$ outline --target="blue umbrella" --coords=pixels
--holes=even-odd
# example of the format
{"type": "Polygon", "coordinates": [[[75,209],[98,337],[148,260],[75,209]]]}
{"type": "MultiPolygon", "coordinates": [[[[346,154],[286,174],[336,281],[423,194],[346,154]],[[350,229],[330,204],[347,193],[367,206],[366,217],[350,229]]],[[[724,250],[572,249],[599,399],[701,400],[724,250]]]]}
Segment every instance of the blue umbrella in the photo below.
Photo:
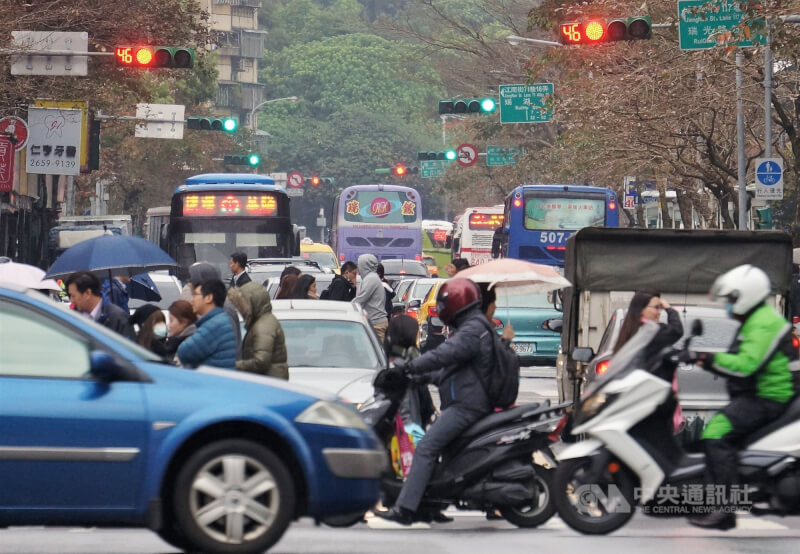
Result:
{"type": "Polygon", "coordinates": [[[147,273],[142,273],[133,276],[127,286],[128,294],[130,299],[140,299],[148,302],[155,301],[160,301],[162,298],[157,287],[147,273]]]}
{"type": "Polygon", "coordinates": [[[156,245],[142,238],[122,235],[104,235],[83,241],[67,249],[53,264],[48,271],[47,278],[64,278],[77,271],[90,271],[102,279],[115,275],[132,276],[149,271],[174,268],[178,263],[156,245]]]}

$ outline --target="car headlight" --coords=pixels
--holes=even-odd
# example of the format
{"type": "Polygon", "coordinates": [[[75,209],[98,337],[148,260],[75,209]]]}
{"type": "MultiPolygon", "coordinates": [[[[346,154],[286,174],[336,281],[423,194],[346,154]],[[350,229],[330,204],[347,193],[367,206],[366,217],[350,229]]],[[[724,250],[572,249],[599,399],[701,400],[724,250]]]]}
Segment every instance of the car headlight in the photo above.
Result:
{"type": "Polygon", "coordinates": [[[302,423],[365,430],[367,429],[366,425],[360,415],[353,410],[340,404],[327,401],[317,401],[306,409],[295,418],[295,422],[302,423]]]}

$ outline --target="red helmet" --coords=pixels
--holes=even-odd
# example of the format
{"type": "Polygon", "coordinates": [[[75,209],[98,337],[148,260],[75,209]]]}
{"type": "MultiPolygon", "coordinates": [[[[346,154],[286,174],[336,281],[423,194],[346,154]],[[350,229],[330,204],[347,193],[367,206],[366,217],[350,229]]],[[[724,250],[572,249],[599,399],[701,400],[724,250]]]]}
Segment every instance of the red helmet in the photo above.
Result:
{"type": "Polygon", "coordinates": [[[446,324],[453,322],[457,315],[481,303],[481,294],[479,286],[468,278],[451,278],[444,283],[440,288],[437,297],[437,303],[438,317],[446,324]]]}

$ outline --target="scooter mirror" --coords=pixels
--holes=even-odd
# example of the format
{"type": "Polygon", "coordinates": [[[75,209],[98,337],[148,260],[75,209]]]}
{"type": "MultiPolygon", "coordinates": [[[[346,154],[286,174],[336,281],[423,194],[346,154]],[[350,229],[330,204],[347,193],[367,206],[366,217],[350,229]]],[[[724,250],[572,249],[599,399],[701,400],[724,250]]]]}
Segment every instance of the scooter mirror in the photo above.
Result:
{"type": "Polygon", "coordinates": [[[697,319],[695,319],[692,323],[691,332],[692,336],[702,336],[703,334],[703,325],[701,320],[697,319]]]}

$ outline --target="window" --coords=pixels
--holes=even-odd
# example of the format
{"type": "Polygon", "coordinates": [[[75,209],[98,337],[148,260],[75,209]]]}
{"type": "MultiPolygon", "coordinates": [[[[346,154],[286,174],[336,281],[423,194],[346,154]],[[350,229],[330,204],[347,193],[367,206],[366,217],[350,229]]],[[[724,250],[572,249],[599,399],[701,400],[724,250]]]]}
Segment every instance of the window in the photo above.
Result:
{"type": "Polygon", "coordinates": [[[56,325],[43,316],[24,308],[9,304],[0,304],[0,350],[3,360],[0,366],[0,375],[7,376],[42,377],[76,379],[86,376],[90,368],[88,344],[59,325],[56,325]]]}
{"type": "Polygon", "coordinates": [[[327,320],[286,319],[280,317],[280,322],[284,332],[288,357],[289,367],[312,367],[374,369],[380,369],[381,363],[364,326],[358,323],[327,320]]]}

